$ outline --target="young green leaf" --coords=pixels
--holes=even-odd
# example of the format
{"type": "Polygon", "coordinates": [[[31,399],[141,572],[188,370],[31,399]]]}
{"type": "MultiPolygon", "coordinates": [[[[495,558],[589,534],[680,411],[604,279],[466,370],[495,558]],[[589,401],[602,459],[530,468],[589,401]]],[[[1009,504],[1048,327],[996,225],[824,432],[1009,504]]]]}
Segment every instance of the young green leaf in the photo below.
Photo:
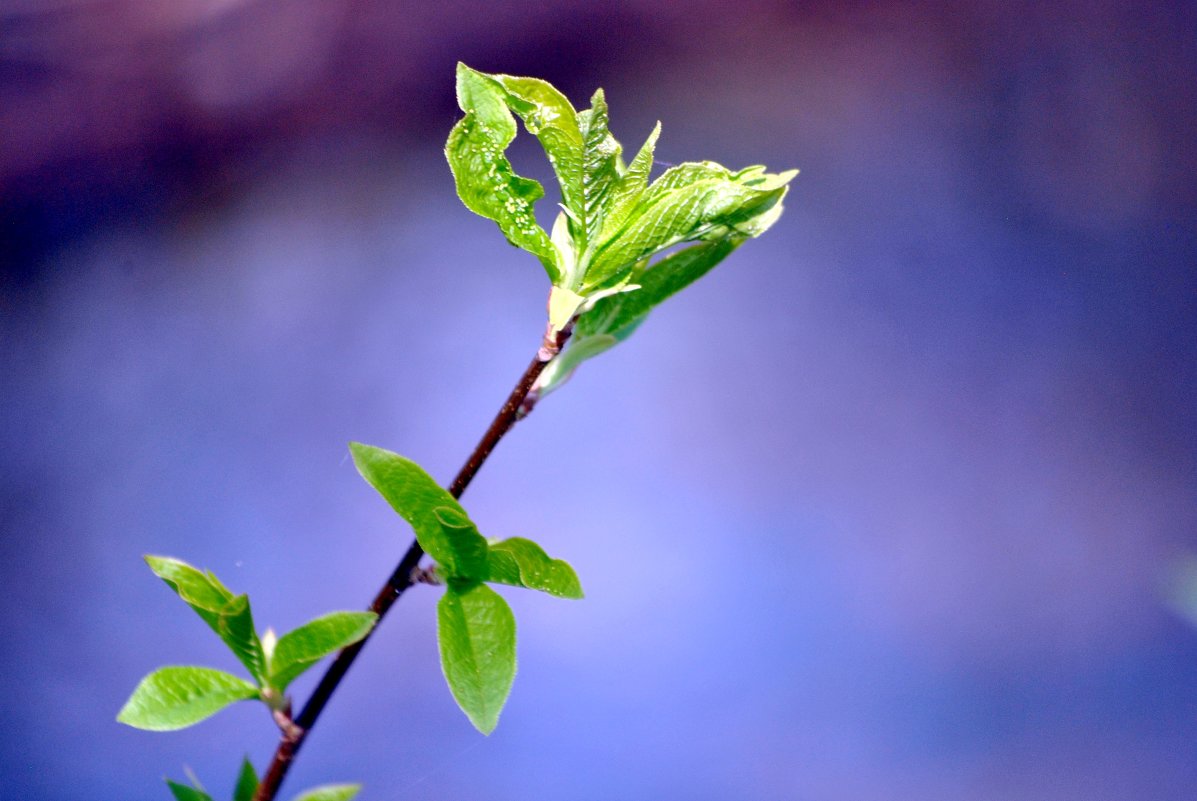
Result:
{"type": "Polygon", "coordinates": [[[368,634],[377,621],[377,615],[372,612],[334,612],[312,620],[278,639],[271,662],[270,686],[282,692],[296,678],[322,658],[362,639],[368,634]]]}
{"type": "Polygon", "coordinates": [[[537,390],[541,398],[563,385],[581,363],[596,356],[628,338],[644,320],[652,309],[711,270],[739,246],[740,240],[729,237],[697,244],[669,256],[643,271],[634,271],[630,280],[640,289],[600,298],[591,309],[579,316],[571,343],[546,367],[537,383],[537,390]]]}
{"type": "Polygon", "coordinates": [[[537,137],[554,169],[561,187],[564,206],[576,214],[586,205],[583,190],[583,135],[579,127],[578,115],[569,100],[548,82],[539,79],[504,75],[491,75],[506,91],[506,103],[524,122],[528,132],[537,137]]]}
{"type": "Polygon", "coordinates": [[[568,347],[554,358],[545,368],[534,386],[534,390],[539,397],[543,397],[563,385],[582,362],[594,357],[618,344],[619,340],[614,336],[603,334],[581,337],[575,333],[568,347]]]}
{"type": "Polygon", "coordinates": [[[459,105],[466,114],[450,132],[445,151],[462,202],[472,211],[496,222],[510,243],[537,256],[554,283],[559,275],[555,249],[548,236],[535,220],[533,205],[545,192],[537,181],[516,175],[504,153],[516,134],[516,124],[506,104],[507,92],[496,80],[459,64],[457,72],[457,92],[459,105]]]}
{"type": "Polygon", "coordinates": [[[642,146],[613,188],[607,202],[608,209],[603,219],[604,227],[608,230],[618,230],[648,185],[653,162],[655,147],[661,131],[661,125],[658,121],[642,146]]]}
{"type": "Polygon", "coordinates": [[[146,556],[145,560],[153,572],[165,581],[220,637],[259,683],[265,680],[265,657],[253,621],[249,601],[246,595],[235,596],[210,572],[204,572],[180,560],[167,557],[146,556]]]}
{"type": "Polygon", "coordinates": [[[621,342],[630,336],[652,309],[703,276],[735,250],[741,243],[729,237],[697,244],[666,257],[647,269],[633,273],[633,280],[640,288],[634,291],[616,294],[598,300],[592,309],[583,314],[577,322],[576,333],[582,339],[598,336],[608,335],[621,342]]]}
{"type": "Polygon", "coordinates": [[[201,667],[184,666],[159,668],[141,681],[117,716],[118,721],[139,729],[158,731],[176,730],[190,726],[214,714],[234,702],[259,697],[258,688],[242,679],[222,671],[201,667]]]}
{"type": "Polygon", "coordinates": [[[743,182],[723,167],[705,162],[700,164],[685,164],[672,168],[645,191],[624,219],[606,224],[583,280],[584,294],[624,275],[642,260],[680,242],[746,235],[739,227],[748,226],[754,231],[753,218],[767,213],[783,199],[786,185],[793,175],[788,173],[763,180],[754,174],[743,182]]]}
{"type": "Polygon", "coordinates": [[[166,783],[176,801],[213,801],[210,795],[199,789],[189,786],[177,783],[167,778],[166,783]]]}
{"type": "Polygon", "coordinates": [[[266,680],[266,661],[262,645],[255,628],[247,595],[242,594],[229,601],[220,611],[218,633],[221,638],[260,685],[266,680]]]}
{"type": "Polygon", "coordinates": [[[292,801],[349,801],[357,795],[361,788],[359,784],[342,784],[340,785],[325,785],[308,790],[295,797],[292,801]]]}
{"type": "Polygon", "coordinates": [[[597,239],[602,226],[608,203],[621,179],[621,145],[611,134],[608,127],[608,110],[603,92],[600,88],[593,95],[590,109],[579,114],[578,121],[583,139],[583,165],[581,202],[575,212],[582,220],[580,236],[575,237],[578,249],[583,250],[586,244],[597,239]]]}
{"type": "Polygon", "coordinates": [[[259,784],[259,780],[256,772],[247,755],[242,762],[234,792],[233,801],[253,801],[253,797],[257,790],[259,784]]]}
{"type": "Polygon", "coordinates": [[[443,672],[454,698],[476,728],[484,734],[489,734],[496,727],[501,710],[510,692],[516,669],[515,638],[515,620],[510,608],[500,596],[484,584],[477,584],[461,591],[450,585],[438,605],[438,638],[443,672]]]}
{"type": "Polygon", "coordinates": [[[357,470],[413,528],[421,548],[440,565],[446,577],[480,579],[485,575],[487,545],[458,502],[414,462],[387,450],[352,442],[350,447],[357,470]]]}
{"type": "MultiPolygon", "coordinates": [[[[547,366],[537,383],[536,392],[543,397],[562,385],[580,364],[624,340],[632,334],[652,309],[711,270],[738,247],[744,240],[764,233],[779,217],[784,209],[780,198],[765,210],[755,209],[749,217],[736,221],[734,227],[711,228],[707,235],[710,239],[670,255],[649,266],[645,259],[633,267],[626,280],[639,288],[592,300],[589,308],[579,316],[570,345],[547,366]]],[[[652,188],[660,195],[659,185],[674,193],[704,181],[728,179],[765,192],[784,192],[793,174],[770,175],[763,172],[764,167],[752,167],[733,174],[716,165],[704,163],[680,166],[666,173],[652,188]]]]}
{"type": "Polygon", "coordinates": [[[235,596],[211,574],[199,570],[183,561],[167,557],[146,555],[145,560],[153,572],[162,579],[189,605],[203,618],[213,630],[219,632],[220,610],[235,596]]]}
{"type": "Polygon", "coordinates": [[[511,538],[491,544],[488,561],[490,581],[542,591],[562,598],[579,599],[583,597],[581,585],[573,568],[563,560],[550,558],[538,544],[525,538],[511,538]]]}

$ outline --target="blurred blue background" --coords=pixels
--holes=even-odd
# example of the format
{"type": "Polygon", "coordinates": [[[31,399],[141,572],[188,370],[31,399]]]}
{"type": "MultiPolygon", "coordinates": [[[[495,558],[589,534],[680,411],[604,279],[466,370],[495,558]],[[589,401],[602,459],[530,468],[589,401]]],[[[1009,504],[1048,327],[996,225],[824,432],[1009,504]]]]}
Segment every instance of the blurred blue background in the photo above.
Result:
{"type": "MultiPolygon", "coordinates": [[[[192,767],[218,797],[228,798],[241,754],[263,766],[277,739],[262,709],[243,704],[191,730],[161,736],[121,727],[112,718],[141,675],[164,663],[238,667],[204,626],[140,562],[144,552],[181,556],[251,594],[260,624],[285,629],[331,609],[364,607],[410,540],[410,532],[356,475],[345,448],[352,438],[406,453],[448,481],[539,344],[547,284],[540,266],[458,202],[440,148],[455,118],[453,64],[551,79],[581,107],[597,85],[606,88],[614,131],[630,151],[662,120],[658,158],[802,168],[779,225],[660,311],[626,344],[586,366],[503,443],[464,499],[488,536],[531,535],[576,566],[589,596],[580,604],[511,591],[520,626],[520,673],[498,732],[483,739],[456,709],[438,672],[432,588],[415,588],[394,610],[344,684],[297,762],[282,797],[321,781],[364,781],[363,799],[905,799],[927,801],[1193,799],[1197,782],[1197,632],[1168,604],[1170,575],[1197,543],[1197,148],[1197,14],[1192,3],[800,3],[770,2],[403,3],[374,0],[15,1],[0,9],[0,567],[6,597],[0,617],[0,781],[5,799],[166,799],[160,777],[192,767]]],[[[534,141],[522,134],[512,156],[522,173],[549,178],[534,141]]]]}

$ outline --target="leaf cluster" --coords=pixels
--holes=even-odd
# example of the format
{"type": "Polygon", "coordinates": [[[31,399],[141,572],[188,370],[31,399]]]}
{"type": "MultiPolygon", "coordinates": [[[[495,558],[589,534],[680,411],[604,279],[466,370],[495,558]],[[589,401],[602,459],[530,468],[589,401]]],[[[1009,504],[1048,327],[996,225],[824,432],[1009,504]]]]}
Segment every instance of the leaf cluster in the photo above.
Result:
{"type": "Polygon", "coordinates": [[[285,705],[285,691],[292,681],[326,656],[367,636],[378,618],[373,612],[333,612],[312,620],[279,638],[269,629],[260,637],[255,627],[248,595],[235,595],[210,571],[202,571],[178,559],[158,556],[146,556],[148,567],[203,619],[248,671],[253,681],[213,668],[193,666],[172,666],[160,668],[143,679],[119,713],[117,720],[136,728],[157,731],[177,730],[197,723],[238,700],[259,699],[275,710],[285,705]]]}
{"type": "MultiPolygon", "coordinates": [[[[350,449],[359,472],[414,529],[421,548],[436,562],[435,573],[447,588],[438,605],[438,636],[443,671],[454,698],[480,732],[491,733],[510,691],[516,670],[515,620],[508,604],[487,585],[493,583],[534,589],[564,598],[581,598],[583,593],[576,574],[566,562],[549,557],[537,543],[521,537],[487,541],[458,501],[414,462],[389,451],[353,442],[350,449]]],[[[199,666],[166,666],[153,671],[139,683],[116,719],[135,728],[157,731],[177,730],[197,723],[238,701],[256,699],[289,716],[288,685],[321,659],[366,637],[378,620],[374,612],[334,612],[315,619],[277,638],[271,629],[259,636],[247,594],[234,594],[217,576],[173,557],[146,556],[147,565],[209,626],[249,673],[251,681],[218,669],[199,666]]],[[[169,783],[177,798],[193,801],[208,798],[202,788],[169,783]]],[[[320,789],[325,795],[303,796],[304,801],[336,801],[349,785],[320,789]]],[[[243,783],[248,784],[253,768],[243,768],[243,783]]]]}
{"type": "Polygon", "coordinates": [[[358,470],[365,479],[413,529],[421,547],[436,563],[436,572],[447,588],[438,605],[438,640],[443,672],[454,698],[476,728],[487,735],[494,729],[513,683],[516,670],[516,629],[514,616],[506,601],[486,584],[495,583],[528,588],[564,598],[578,599],[584,596],[574,569],[564,561],[552,558],[535,542],[522,538],[487,541],[456,499],[414,462],[388,450],[353,442],[349,447],[358,470]]]}
{"type": "Polygon", "coordinates": [[[601,88],[591,98],[591,107],[580,112],[555,88],[540,79],[483,73],[459,63],[457,70],[457,99],[465,116],[452,128],[445,151],[461,199],[469,209],[496,222],[510,243],[537,256],[553,284],[548,307],[551,330],[559,330],[576,320],[575,338],[542,375],[536,391],[545,395],[565,381],[579,364],[629,337],[651,309],[710,270],[746,240],[760,235],[778,219],[794,170],[772,175],[759,165],[733,171],[711,161],[681,163],[650,182],[659,122],[629,164],[622,158],[622,146],[609,131],[607,102],[601,88]],[[545,194],[540,183],[515,173],[505,153],[517,132],[516,117],[541,144],[555,172],[563,200],[550,234],[536,223],[533,204],[545,194]],[[653,258],[679,244],[698,243],[653,262],[653,258]]]}

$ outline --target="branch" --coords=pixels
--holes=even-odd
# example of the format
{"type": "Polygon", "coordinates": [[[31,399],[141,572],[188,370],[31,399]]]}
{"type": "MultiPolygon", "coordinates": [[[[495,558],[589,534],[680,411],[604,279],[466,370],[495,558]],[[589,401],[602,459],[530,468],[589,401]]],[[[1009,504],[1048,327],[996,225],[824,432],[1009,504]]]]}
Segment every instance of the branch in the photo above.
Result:
{"type": "MultiPolygon", "coordinates": [[[[366,637],[340,651],[332,662],[298,716],[287,725],[280,725],[283,733],[273,759],[254,796],[254,801],[273,801],[297,753],[326,705],[355,660],[394,603],[411,584],[413,571],[418,567],[423,551],[417,541],[413,541],[393,572],[368,608],[378,615],[378,622],[366,637]]],[[[565,344],[572,333],[572,323],[560,331],[547,330],[542,345],[481,439],[449,487],[449,491],[456,499],[460,497],[503,436],[532,409],[525,402],[535,382],[548,363],[565,344]]]]}

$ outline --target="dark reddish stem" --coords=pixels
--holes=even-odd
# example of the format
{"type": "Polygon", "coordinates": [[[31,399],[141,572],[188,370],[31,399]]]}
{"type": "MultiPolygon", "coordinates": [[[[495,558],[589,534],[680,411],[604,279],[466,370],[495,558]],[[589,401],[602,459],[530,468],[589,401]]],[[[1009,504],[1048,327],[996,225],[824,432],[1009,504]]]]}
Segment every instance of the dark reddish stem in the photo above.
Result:
{"type": "MultiPolygon", "coordinates": [[[[365,638],[339,652],[297,717],[288,726],[281,726],[283,733],[271,763],[254,796],[254,801],[273,801],[297,753],[331,697],[378,625],[365,638]]],[[[498,443],[514,424],[531,410],[535,397],[530,395],[537,379],[553,356],[564,346],[571,333],[572,325],[559,332],[546,334],[545,341],[492,422],[490,426],[448,488],[455,499],[461,496],[498,443]]],[[[418,566],[424,550],[414,540],[369,607],[381,620],[412,582],[413,572],[418,566]]]]}

